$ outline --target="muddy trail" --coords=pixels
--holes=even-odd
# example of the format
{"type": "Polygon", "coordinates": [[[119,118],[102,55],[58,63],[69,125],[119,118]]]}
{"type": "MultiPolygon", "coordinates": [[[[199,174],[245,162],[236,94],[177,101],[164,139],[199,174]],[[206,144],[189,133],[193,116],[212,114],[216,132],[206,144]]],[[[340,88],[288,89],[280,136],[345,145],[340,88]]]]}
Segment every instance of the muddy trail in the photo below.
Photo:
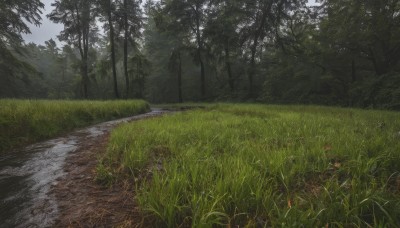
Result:
{"type": "Polygon", "coordinates": [[[171,111],[160,109],[153,109],[149,113],[103,123],[79,130],[59,138],[36,144],[0,157],[0,227],[64,227],[123,226],[130,227],[134,224],[135,209],[131,190],[128,184],[118,183],[110,189],[95,183],[95,170],[97,159],[105,149],[110,131],[121,123],[160,116],[171,111]]]}

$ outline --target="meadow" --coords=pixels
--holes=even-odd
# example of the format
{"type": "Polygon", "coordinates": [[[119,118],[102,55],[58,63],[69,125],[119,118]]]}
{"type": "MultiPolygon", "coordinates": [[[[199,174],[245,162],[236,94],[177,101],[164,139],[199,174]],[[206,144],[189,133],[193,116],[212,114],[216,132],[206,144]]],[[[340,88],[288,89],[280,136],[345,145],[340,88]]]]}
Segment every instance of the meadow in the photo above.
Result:
{"type": "Polygon", "coordinates": [[[400,112],[361,110],[311,106],[285,106],[216,104],[202,109],[178,113],[159,118],[130,123],[119,127],[113,131],[106,153],[97,167],[97,179],[104,184],[112,185],[116,181],[131,179],[135,189],[136,199],[143,217],[143,224],[151,226],[186,227],[236,226],[261,227],[285,227],[289,226],[318,227],[400,227],[400,112]]]}
{"type": "Polygon", "coordinates": [[[2,99],[0,102],[0,153],[35,142],[53,137],[72,130],[73,129],[86,126],[100,122],[133,115],[149,111],[149,105],[144,101],[139,100],[117,101],[71,101],[29,100],[2,99]]]}

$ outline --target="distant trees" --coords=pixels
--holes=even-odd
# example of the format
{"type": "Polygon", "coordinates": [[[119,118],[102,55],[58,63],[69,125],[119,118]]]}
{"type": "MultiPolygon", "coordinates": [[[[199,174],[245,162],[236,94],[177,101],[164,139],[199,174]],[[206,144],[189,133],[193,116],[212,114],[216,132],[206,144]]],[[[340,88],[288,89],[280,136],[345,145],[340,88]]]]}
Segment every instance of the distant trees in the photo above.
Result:
{"type": "Polygon", "coordinates": [[[305,5],[306,1],[304,0],[273,0],[269,1],[259,0],[254,1],[246,1],[244,9],[244,25],[241,29],[242,40],[249,49],[250,51],[250,56],[248,73],[249,89],[249,98],[256,98],[258,95],[257,90],[254,86],[254,79],[258,67],[256,66],[257,58],[257,53],[261,56],[269,45],[275,45],[281,29],[285,27],[284,20],[292,15],[289,15],[305,5]]]}
{"type": "Polygon", "coordinates": [[[142,18],[138,0],[91,0],[87,1],[73,0],[58,0],[51,5],[56,8],[48,16],[53,22],[64,24],[64,29],[59,36],[60,40],[72,45],[78,49],[81,57],[81,68],[83,92],[83,97],[88,98],[88,87],[90,82],[88,69],[89,55],[90,48],[93,47],[98,36],[98,26],[97,21],[99,18],[105,23],[104,27],[109,36],[110,57],[112,73],[114,93],[115,98],[120,98],[118,83],[118,79],[117,66],[118,62],[117,53],[117,44],[121,33],[123,33],[124,45],[124,54],[123,59],[124,69],[124,73],[126,88],[125,96],[128,97],[129,86],[128,65],[128,42],[130,41],[131,45],[135,45],[135,40],[140,34],[141,23],[142,18]]]}
{"type": "Polygon", "coordinates": [[[232,54],[238,50],[239,46],[239,30],[238,26],[243,19],[243,13],[242,6],[235,1],[221,1],[216,1],[211,6],[209,13],[209,17],[204,32],[206,39],[209,43],[210,52],[217,61],[221,58],[225,65],[226,72],[228,77],[228,84],[231,93],[235,93],[235,76],[232,69],[232,54]]]}
{"type": "MultiPolygon", "coordinates": [[[[169,0],[153,6],[157,13],[153,15],[157,26],[145,29],[157,29],[159,33],[149,33],[158,36],[146,37],[146,43],[156,44],[155,38],[169,46],[162,55],[175,57],[163,63],[169,65],[169,69],[182,74],[181,78],[184,83],[177,87],[171,83],[171,88],[188,88],[194,85],[184,82],[188,80],[196,82],[187,75],[197,71],[185,60],[179,68],[178,54],[176,46],[162,40],[177,37],[188,47],[178,52],[182,55],[195,54],[195,62],[200,65],[200,81],[201,95],[204,95],[203,84],[206,89],[208,98],[222,99],[256,100],[269,102],[314,103],[339,105],[376,106],[383,103],[383,98],[376,99],[382,91],[391,96],[390,100],[395,101],[395,85],[385,89],[390,81],[398,85],[399,60],[398,29],[400,11],[398,1],[387,0],[383,1],[346,1],[342,0],[322,1],[318,6],[309,7],[306,0],[242,1],[179,1],[169,0]],[[202,71],[206,72],[207,84],[205,83],[202,71]],[[194,48],[196,52],[190,52],[190,47],[194,48]],[[230,90],[224,89],[226,84],[230,90]],[[165,38],[160,33],[166,34],[165,38]]],[[[194,99],[198,99],[191,93],[184,92],[194,99]]]]}
{"type": "Polygon", "coordinates": [[[45,45],[38,45],[31,43],[24,46],[26,54],[24,61],[35,67],[35,70],[40,73],[39,77],[34,81],[36,82],[29,84],[33,87],[29,94],[30,97],[46,97],[54,99],[69,98],[75,98],[74,92],[75,88],[79,89],[81,85],[75,82],[75,73],[72,67],[75,57],[75,55],[69,46],[65,46],[62,50],[58,48],[54,40],[51,39],[45,42],[45,45]]]}
{"type": "Polygon", "coordinates": [[[206,99],[206,68],[219,70],[219,66],[214,63],[224,58],[223,63],[228,78],[227,82],[230,89],[230,93],[235,93],[235,82],[238,76],[234,76],[231,61],[237,61],[249,64],[239,71],[246,76],[248,81],[247,92],[247,98],[252,99],[257,99],[261,80],[256,82],[258,86],[256,89],[254,79],[258,68],[256,64],[261,60],[257,57],[262,55],[267,43],[273,43],[275,36],[282,25],[281,21],[300,5],[305,4],[305,1],[228,1],[221,0],[215,1],[178,1],[171,0],[164,1],[157,7],[158,13],[156,18],[158,29],[179,34],[185,34],[188,47],[192,46],[195,50],[195,60],[200,66],[200,88],[202,100],[206,99]],[[235,54],[233,60],[231,54],[235,54]]]}
{"type": "Polygon", "coordinates": [[[143,51],[146,57],[152,63],[151,72],[147,80],[146,87],[146,98],[151,100],[154,102],[177,102],[179,90],[176,86],[179,83],[175,80],[178,78],[175,71],[176,67],[175,58],[171,58],[175,48],[176,48],[175,32],[174,34],[161,30],[157,28],[157,23],[160,23],[157,18],[159,16],[154,7],[153,3],[151,1],[146,3],[146,13],[148,16],[147,22],[144,26],[144,38],[145,42],[143,51]]]}
{"type": "Polygon", "coordinates": [[[162,26],[166,26],[165,30],[172,30],[178,33],[183,33],[190,38],[186,39],[195,47],[195,60],[200,64],[200,90],[202,99],[206,99],[206,84],[204,52],[204,36],[203,31],[206,21],[207,6],[208,0],[189,0],[185,1],[175,0],[168,0],[162,2],[158,19],[162,21],[162,26]],[[162,17],[159,15],[165,15],[162,17]]]}
{"type": "Polygon", "coordinates": [[[400,2],[391,0],[375,1],[370,0],[364,1],[356,1],[352,2],[340,0],[333,1],[322,1],[321,10],[323,15],[320,24],[321,40],[326,52],[331,54],[334,59],[335,65],[328,66],[330,71],[340,71],[342,75],[349,75],[346,79],[340,77],[340,75],[335,75],[335,78],[341,78],[343,86],[348,93],[348,105],[374,106],[382,106],[394,108],[400,108],[399,98],[400,90],[394,88],[399,86],[400,38],[400,2]],[[329,48],[335,50],[327,52],[329,48]]]}
{"type": "MultiPolygon", "coordinates": [[[[52,81],[52,72],[62,72],[68,86],[59,90],[70,89],[71,93],[59,93],[49,88],[39,96],[72,97],[84,97],[97,98],[140,97],[155,102],[211,101],[218,100],[281,103],[303,103],[400,109],[400,3],[395,0],[367,1],[321,0],[317,6],[309,6],[306,0],[171,0],[157,1],[147,0],[144,6],[140,0],[56,0],[49,18],[55,22],[65,24],[59,38],[68,44],[60,50],[51,39],[44,45],[14,45],[23,41],[18,34],[29,31],[18,15],[27,15],[27,21],[36,24],[41,20],[38,13],[43,4],[37,1],[30,1],[27,8],[22,8],[20,1],[0,3],[0,70],[4,84],[10,85],[10,81],[17,82],[10,75],[18,76],[21,82],[33,77],[33,73],[22,74],[21,69],[37,70],[44,80],[52,81]],[[31,53],[40,53],[49,65],[38,59],[19,56],[23,49],[31,53]],[[104,36],[96,32],[102,22],[104,26],[104,36]],[[34,66],[30,68],[24,61],[34,66]],[[81,89],[76,89],[80,83],[81,89]]],[[[15,83],[14,87],[7,87],[11,94],[23,94],[16,89],[22,87],[22,83],[15,83]]],[[[37,79],[36,88],[42,85],[41,80],[37,79]]]]}
{"type": "Polygon", "coordinates": [[[323,30],[333,37],[337,39],[336,43],[350,52],[354,53],[358,52],[366,57],[372,64],[377,75],[383,75],[393,70],[400,60],[400,20],[399,16],[400,8],[400,2],[393,0],[374,1],[372,0],[351,2],[340,0],[333,1],[322,1],[322,8],[327,16],[322,20],[323,30]]]}

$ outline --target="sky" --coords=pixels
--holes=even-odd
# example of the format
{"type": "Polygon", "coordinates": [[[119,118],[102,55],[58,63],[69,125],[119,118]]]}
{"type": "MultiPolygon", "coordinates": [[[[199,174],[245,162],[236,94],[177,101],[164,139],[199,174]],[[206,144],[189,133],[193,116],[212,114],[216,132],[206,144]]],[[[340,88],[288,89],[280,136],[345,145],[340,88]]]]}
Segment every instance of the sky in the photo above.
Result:
{"type": "MultiPolygon", "coordinates": [[[[26,43],[34,42],[32,43],[34,43],[43,45],[45,41],[46,41],[52,38],[54,40],[59,44],[61,43],[57,40],[57,36],[63,28],[63,24],[56,24],[50,21],[46,16],[48,14],[52,11],[51,3],[55,2],[53,1],[55,0],[43,0],[41,1],[45,4],[45,8],[42,12],[42,23],[40,27],[37,27],[33,25],[30,25],[31,34],[24,34],[23,37],[26,43]]],[[[309,0],[309,5],[316,5],[315,0],[309,0]]]]}
{"type": "Polygon", "coordinates": [[[44,11],[43,9],[42,12],[42,23],[40,27],[37,27],[31,24],[30,25],[31,34],[24,34],[23,37],[26,43],[28,43],[32,42],[38,44],[44,44],[44,42],[52,38],[54,40],[59,43],[57,36],[63,28],[63,24],[56,24],[50,21],[46,16],[48,14],[52,11],[51,3],[55,2],[53,1],[55,0],[42,0],[42,1],[45,5],[44,11]]]}

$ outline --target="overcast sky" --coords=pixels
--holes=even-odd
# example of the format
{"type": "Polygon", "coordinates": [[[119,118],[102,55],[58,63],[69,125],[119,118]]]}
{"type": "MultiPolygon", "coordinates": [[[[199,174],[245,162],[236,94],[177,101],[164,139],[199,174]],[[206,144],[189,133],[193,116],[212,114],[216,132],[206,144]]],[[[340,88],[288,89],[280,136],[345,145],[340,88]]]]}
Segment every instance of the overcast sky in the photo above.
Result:
{"type": "Polygon", "coordinates": [[[26,43],[32,42],[38,44],[44,44],[44,42],[52,38],[56,41],[58,42],[57,36],[63,28],[63,24],[56,24],[50,21],[46,16],[48,14],[52,11],[51,3],[55,2],[53,1],[55,0],[43,0],[41,1],[45,4],[45,8],[42,12],[42,25],[39,27],[33,26],[35,25],[30,25],[31,34],[22,35],[26,43]]]}
{"type": "MultiPolygon", "coordinates": [[[[59,43],[57,36],[63,28],[63,24],[56,24],[50,21],[46,16],[48,14],[52,11],[51,3],[55,2],[53,1],[55,0],[42,0],[42,1],[45,5],[42,16],[42,25],[39,27],[35,27],[37,26],[30,25],[31,34],[22,35],[26,43],[32,42],[38,44],[44,44],[44,42],[52,38],[53,39],[58,43],[59,43]]],[[[315,5],[315,0],[309,0],[309,5],[315,5]]]]}

